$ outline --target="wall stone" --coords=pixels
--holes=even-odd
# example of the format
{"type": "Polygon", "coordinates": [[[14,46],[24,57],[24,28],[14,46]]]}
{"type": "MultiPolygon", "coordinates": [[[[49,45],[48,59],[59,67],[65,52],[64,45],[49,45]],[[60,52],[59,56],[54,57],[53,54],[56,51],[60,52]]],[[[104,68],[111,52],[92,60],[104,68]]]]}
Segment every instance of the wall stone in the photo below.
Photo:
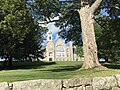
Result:
{"type": "Polygon", "coordinates": [[[120,90],[120,88],[118,87],[113,87],[112,90],[120,90]]]}
{"type": "Polygon", "coordinates": [[[120,87],[120,75],[115,75],[115,76],[117,80],[118,87],[120,87]]]}
{"type": "Polygon", "coordinates": [[[93,78],[93,84],[92,82],[93,90],[109,90],[113,87],[117,86],[117,81],[115,77],[113,76],[109,77],[99,77],[93,78]]]}
{"type": "Polygon", "coordinates": [[[84,85],[82,85],[82,86],[70,88],[64,88],[61,90],[86,90],[84,85]]]}
{"type": "Polygon", "coordinates": [[[0,90],[10,90],[7,82],[3,82],[1,83],[0,84],[0,90]]]}
{"type": "Polygon", "coordinates": [[[33,80],[29,81],[15,82],[13,84],[13,90],[61,90],[62,86],[62,84],[61,80],[33,80]]]}
{"type": "Polygon", "coordinates": [[[113,75],[115,76],[103,77],[87,78],[73,79],[57,80],[46,80],[48,79],[34,80],[24,81],[9,83],[6,82],[0,83],[0,90],[120,90],[120,75],[113,75]]]}
{"type": "Polygon", "coordinates": [[[79,79],[68,79],[63,81],[63,87],[70,88],[68,87],[73,87],[85,85],[92,85],[92,79],[90,78],[81,78],[79,79]]]}
{"type": "Polygon", "coordinates": [[[86,90],[93,90],[93,87],[91,86],[86,86],[86,90]]]}

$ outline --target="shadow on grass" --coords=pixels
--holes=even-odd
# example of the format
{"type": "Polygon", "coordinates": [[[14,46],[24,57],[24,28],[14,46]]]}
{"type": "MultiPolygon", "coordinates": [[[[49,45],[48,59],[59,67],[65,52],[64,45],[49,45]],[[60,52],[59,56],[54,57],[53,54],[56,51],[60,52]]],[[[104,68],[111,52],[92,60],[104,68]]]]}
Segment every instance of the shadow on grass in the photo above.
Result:
{"type": "Polygon", "coordinates": [[[73,71],[77,70],[82,67],[79,65],[75,65],[77,66],[59,66],[54,68],[56,69],[43,70],[37,70],[40,71],[47,71],[56,72],[60,72],[73,71]]]}
{"type": "MultiPolygon", "coordinates": [[[[45,65],[52,65],[57,63],[55,62],[50,62],[36,61],[32,62],[28,61],[22,61],[24,62],[16,61],[12,63],[14,64],[13,65],[11,69],[13,70],[20,69],[31,69],[44,68],[45,65]]],[[[0,62],[0,70],[9,70],[9,69],[1,64],[4,62],[0,62]]]]}
{"type": "Polygon", "coordinates": [[[120,65],[112,65],[104,64],[105,67],[112,69],[120,69],[120,65]]]}
{"type": "Polygon", "coordinates": [[[105,63],[101,63],[102,65],[108,68],[113,69],[120,69],[120,62],[118,62],[114,61],[114,62],[105,63]]]}
{"type": "MultiPolygon", "coordinates": [[[[59,66],[54,68],[56,69],[47,70],[45,71],[57,72],[61,72],[70,71],[74,71],[79,69],[83,66],[81,65],[77,65],[75,66],[59,66]]],[[[112,62],[110,63],[103,63],[102,65],[110,69],[120,69],[120,63],[112,62]]],[[[41,70],[44,71],[46,70],[41,70]]],[[[91,70],[91,69],[90,68],[90,70],[91,70]]]]}

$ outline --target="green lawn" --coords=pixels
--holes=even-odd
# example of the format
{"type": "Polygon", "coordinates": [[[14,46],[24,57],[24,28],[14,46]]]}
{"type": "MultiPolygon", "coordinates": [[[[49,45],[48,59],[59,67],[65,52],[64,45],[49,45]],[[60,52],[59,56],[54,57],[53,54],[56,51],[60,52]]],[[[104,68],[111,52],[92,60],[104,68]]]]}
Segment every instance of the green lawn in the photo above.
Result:
{"type": "Polygon", "coordinates": [[[60,61],[56,62],[32,62],[34,63],[28,62],[14,62],[13,65],[13,69],[15,70],[1,70],[0,73],[0,82],[4,82],[4,81],[8,82],[21,81],[25,80],[42,79],[60,79],[77,78],[81,78],[81,77],[83,78],[103,76],[108,76],[116,74],[120,74],[120,63],[104,64],[102,65],[106,65],[105,66],[110,68],[110,69],[105,71],[103,70],[100,71],[100,70],[91,69],[87,70],[77,70],[81,67],[82,63],[83,62],[75,61],[68,62],[63,61],[60,61]]]}

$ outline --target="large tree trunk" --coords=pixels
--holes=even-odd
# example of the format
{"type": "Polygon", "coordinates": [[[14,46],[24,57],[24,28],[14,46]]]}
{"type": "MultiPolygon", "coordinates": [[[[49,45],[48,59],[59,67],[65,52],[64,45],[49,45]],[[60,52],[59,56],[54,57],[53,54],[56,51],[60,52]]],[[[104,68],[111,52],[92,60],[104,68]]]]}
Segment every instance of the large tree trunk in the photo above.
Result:
{"type": "Polygon", "coordinates": [[[95,39],[94,26],[94,18],[93,20],[94,15],[90,9],[89,5],[87,5],[83,7],[78,11],[80,16],[81,21],[82,33],[83,46],[84,56],[84,63],[82,67],[82,68],[89,69],[87,68],[92,68],[101,66],[101,65],[98,60],[97,53],[97,47],[95,39]]]}
{"type": "Polygon", "coordinates": [[[95,38],[94,27],[94,13],[99,6],[101,4],[102,0],[97,0],[91,5],[89,5],[88,1],[84,0],[80,0],[81,2],[81,7],[82,5],[81,9],[77,10],[79,14],[81,22],[82,32],[83,47],[84,55],[84,63],[82,67],[82,68],[86,69],[90,68],[94,68],[97,67],[97,69],[108,69],[102,66],[101,65],[98,60],[97,51],[97,47],[95,38]]]}

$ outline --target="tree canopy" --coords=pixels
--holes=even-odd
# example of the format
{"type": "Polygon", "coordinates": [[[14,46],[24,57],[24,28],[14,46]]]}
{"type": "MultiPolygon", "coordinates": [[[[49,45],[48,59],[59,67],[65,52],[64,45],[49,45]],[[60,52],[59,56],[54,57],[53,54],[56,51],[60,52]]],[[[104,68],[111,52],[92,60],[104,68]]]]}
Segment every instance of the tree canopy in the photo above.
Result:
{"type": "Polygon", "coordinates": [[[39,23],[34,20],[32,16],[30,11],[29,11],[27,2],[24,0],[1,0],[0,3],[0,48],[0,57],[4,58],[9,61],[11,62],[13,58],[16,59],[23,59],[29,57],[30,54],[33,54],[38,51],[38,48],[42,42],[43,38],[42,36],[45,31],[45,28],[39,26],[39,23]]]}

